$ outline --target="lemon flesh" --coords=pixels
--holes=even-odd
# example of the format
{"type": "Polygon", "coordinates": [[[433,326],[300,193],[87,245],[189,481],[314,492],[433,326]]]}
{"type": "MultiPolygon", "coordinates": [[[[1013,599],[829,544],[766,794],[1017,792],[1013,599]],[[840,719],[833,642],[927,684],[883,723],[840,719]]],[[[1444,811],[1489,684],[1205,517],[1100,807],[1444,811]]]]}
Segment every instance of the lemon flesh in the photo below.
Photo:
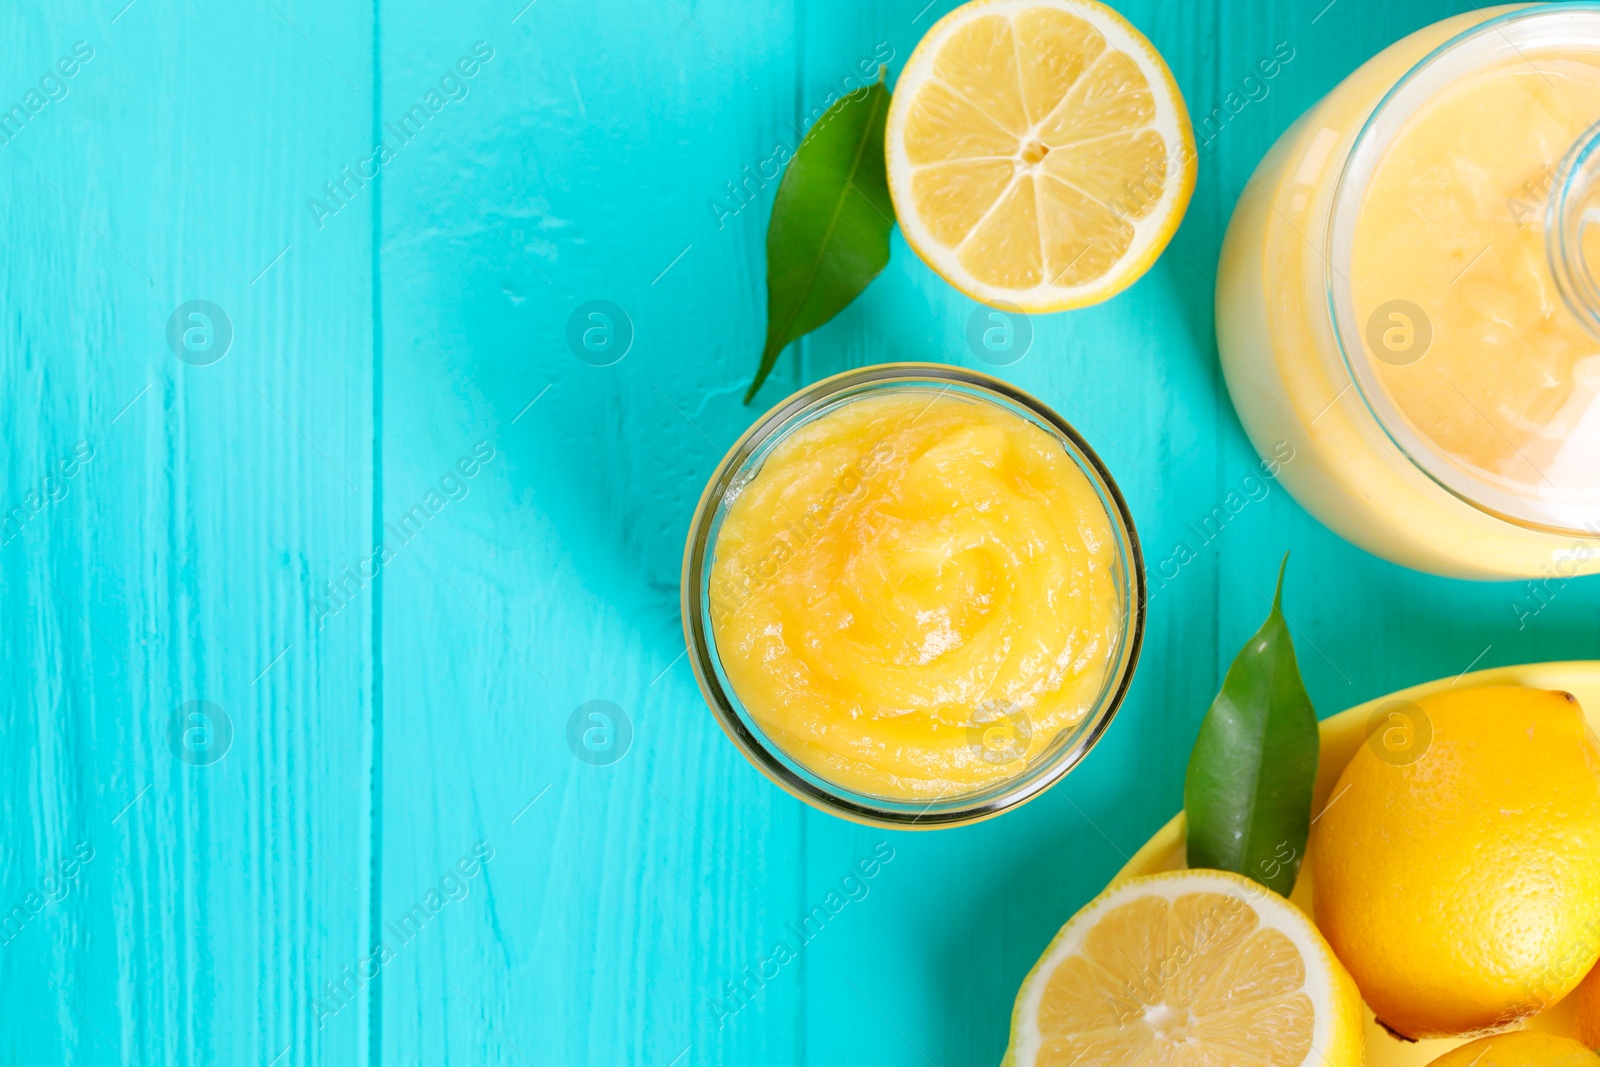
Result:
{"type": "Polygon", "coordinates": [[[1181,96],[1158,52],[1116,12],[1092,0],[975,0],[948,15],[932,28],[912,55],[896,88],[885,141],[891,191],[908,242],[941,276],[977,299],[1035,310],[1055,310],[1104,300],[1139,277],[1170,240],[1192,193],[1195,165],[1193,137],[1181,96]]]}
{"type": "Polygon", "coordinates": [[[1215,871],[1181,871],[1135,879],[1113,886],[1068,922],[1024,982],[1014,1010],[1007,1064],[1019,1067],[1215,1067],[1243,1063],[1258,1067],[1357,1067],[1363,1054],[1360,1003],[1353,983],[1304,914],[1284,900],[1241,876],[1215,871]]]}

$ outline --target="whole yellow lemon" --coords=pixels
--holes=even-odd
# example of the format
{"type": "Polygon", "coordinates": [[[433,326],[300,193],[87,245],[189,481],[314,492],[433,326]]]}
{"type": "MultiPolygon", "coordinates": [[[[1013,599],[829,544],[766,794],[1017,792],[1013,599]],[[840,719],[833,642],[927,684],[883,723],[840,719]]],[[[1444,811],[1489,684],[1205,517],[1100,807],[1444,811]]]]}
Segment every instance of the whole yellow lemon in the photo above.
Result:
{"type": "Polygon", "coordinates": [[[1576,1005],[1576,1013],[1579,1039],[1589,1048],[1600,1049],[1600,967],[1596,967],[1579,986],[1573,995],[1576,1005]]]}
{"type": "Polygon", "coordinates": [[[1488,1037],[1466,1044],[1433,1061],[1428,1067],[1600,1067],[1600,1056],[1573,1040],[1544,1033],[1526,1031],[1488,1037]]]}
{"type": "Polygon", "coordinates": [[[1314,828],[1311,853],[1313,900],[1317,923],[1382,1023],[1410,1039],[1467,1034],[1504,1027],[1566,996],[1600,957],[1600,747],[1574,697],[1563,692],[1503,686],[1438,692],[1413,703],[1398,700],[1379,708],[1370,720],[1368,741],[1350,760],[1314,828]]]}

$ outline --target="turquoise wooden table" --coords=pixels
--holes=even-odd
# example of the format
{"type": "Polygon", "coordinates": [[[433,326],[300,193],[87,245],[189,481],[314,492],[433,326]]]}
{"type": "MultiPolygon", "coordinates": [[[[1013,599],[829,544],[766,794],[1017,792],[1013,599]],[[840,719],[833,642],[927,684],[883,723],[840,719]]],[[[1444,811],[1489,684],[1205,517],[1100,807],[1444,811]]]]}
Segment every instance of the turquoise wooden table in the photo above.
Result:
{"type": "Polygon", "coordinates": [[[1036,803],[985,825],[925,834],[875,832],[804,809],[746,765],[712,722],[685,661],[676,587],[690,509],[717,459],[762,408],[803,383],[873,361],[935,359],[985,368],[964,341],[973,304],[928,272],[896,235],[890,267],[846,313],[786,354],[753,408],[740,404],[764,334],[764,233],[777,165],[811,117],[881,59],[895,72],[948,1],[512,0],[332,0],[61,0],[0,10],[0,144],[5,278],[0,290],[0,387],[5,415],[1,532],[0,1063],[85,1064],[984,1065],[1001,1057],[1014,989],[1051,935],[1179,805],[1186,754],[1225,665],[1263,617],[1279,554],[1293,550],[1285,599],[1310,691],[1322,715],[1404,685],[1499,663],[1600,656],[1600,583],[1472,585],[1401,571],[1340,542],[1271,485],[1219,527],[1204,520],[1257,469],[1219,376],[1211,323],[1215,260],[1231,206],[1260,154],[1298,113],[1383,44],[1466,5],[1458,0],[1122,0],[1121,8],[1166,54],[1200,128],[1199,188],[1173,246],[1138,285],[1096,309],[1038,318],[1029,355],[997,372],[1058,407],[1104,457],[1128,498],[1145,544],[1153,594],[1145,652],[1129,701],[1087,763],[1036,803]]]}

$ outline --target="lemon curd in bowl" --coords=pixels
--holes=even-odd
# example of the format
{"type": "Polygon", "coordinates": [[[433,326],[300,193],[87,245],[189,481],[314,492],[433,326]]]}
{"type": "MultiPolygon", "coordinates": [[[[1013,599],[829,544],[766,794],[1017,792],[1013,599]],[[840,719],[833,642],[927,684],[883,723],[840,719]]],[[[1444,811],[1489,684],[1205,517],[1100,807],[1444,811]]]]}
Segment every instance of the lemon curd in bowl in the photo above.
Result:
{"type": "Polygon", "coordinates": [[[686,631],[702,687],[721,724],[759,768],[802,799],[846,817],[895,825],[939,825],[985,818],[1034,796],[1070,769],[1105,728],[1131,677],[1143,621],[1143,585],[1137,543],[1122,499],[1092,451],[1047,407],[994,379],[949,367],[897,365],[846,373],[794,396],[769,413],[735,446],[708,487],[691,532],[684,577],[686,631]]]}

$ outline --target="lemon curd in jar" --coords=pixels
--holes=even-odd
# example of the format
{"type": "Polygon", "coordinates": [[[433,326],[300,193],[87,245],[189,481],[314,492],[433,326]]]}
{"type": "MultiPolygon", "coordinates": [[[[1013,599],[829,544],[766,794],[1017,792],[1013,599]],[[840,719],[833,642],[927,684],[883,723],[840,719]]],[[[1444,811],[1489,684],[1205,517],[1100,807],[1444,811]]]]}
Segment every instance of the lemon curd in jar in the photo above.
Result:
{"type": "Polygon", "coordinates": [[[1230,393],[1256,446],[1266,454],[1286,441],[1297,456],[1281,473],[1286,486],[1321,520],[1357,545],[1411,567],[1463,577],[1567,577],[1600,571],[1600,307],[1590,274],[1600,242],[1573,209],[1594,199],[1583,156],[1600,120],[1600,5],[1565,4],[1496,9],[1449,18],[1397,43],[1361,67],[1298,121],[1269,153],[1242,195],[1224,246],[1218,284],[1218,337],[1230,393]]]}
{"type": "Polygon", "coordinates": [[[731,486],[715,539],[708,585],[709,614],[716,652],[734,694],[768,742],[824,781],[865,797],[931,801],[966,794],[1019,774],[1101,705],[1113,670],[1126,663],[1125,563],[1107,504],[1057,436],[997,403],[928,386],[902,388],[850,398],[784,434],[754,471],[731,486]]]}
{"type": "Polygon", "coordinates": [[[1542,210],[1555,163],[1600,115],[1600,55],[1599,51],[1532,64],[1515,56],[1452,87],[1404,130],[1377,166],[1356,224],[1349,271],[1356,321],[1391,333],[1377,336],[1378,378],[1405,421],[1461,469],[1510,493],[1552,500],[1556,486],[1594,493],[1600,488],[1600,343],[1565,306],[1548,265],[1542,210]],[[1421,316],[1382,306],[1402,294],[1422,310],[1421,316]],[[1430,331],[1429,352],[1407,351],[1422,347],[1414,330],[1430,331]]]}

